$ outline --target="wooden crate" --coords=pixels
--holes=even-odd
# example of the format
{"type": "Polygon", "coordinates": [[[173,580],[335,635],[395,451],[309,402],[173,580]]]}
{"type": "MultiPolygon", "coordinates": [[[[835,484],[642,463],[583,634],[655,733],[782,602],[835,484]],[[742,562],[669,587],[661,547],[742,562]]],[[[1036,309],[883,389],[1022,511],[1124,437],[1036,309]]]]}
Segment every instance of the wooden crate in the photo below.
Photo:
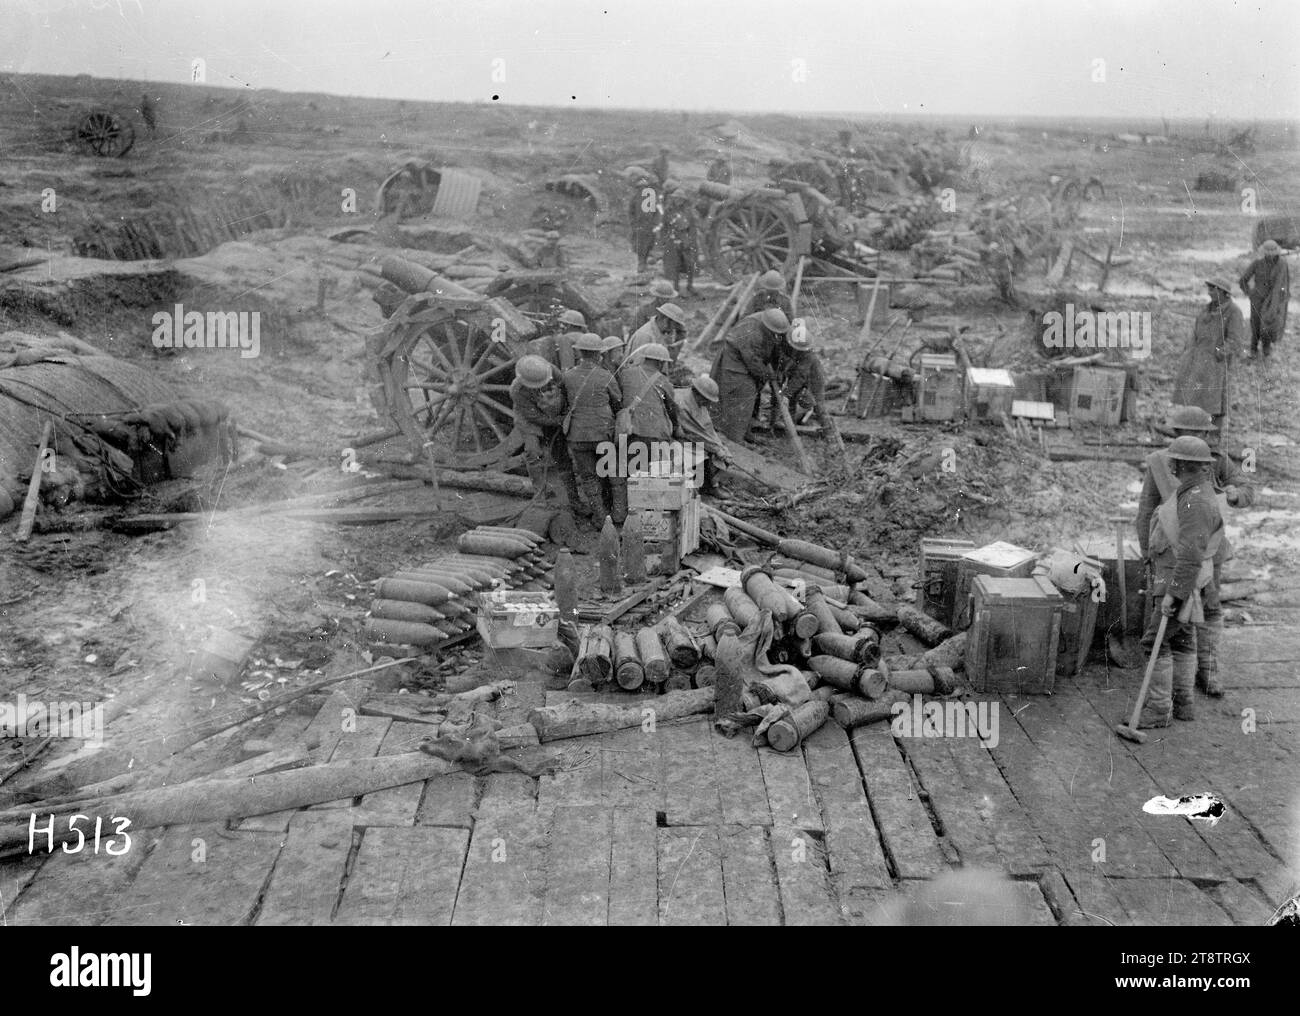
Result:
{"type": "Polygon", "coordinates": [[[1024,694],[1051,693],[1054,689],[1063,604],[1062,596],[1045,576],[1010,579],[978,574],[973,580],[970,597],[972,622],[966,648],[965,669],[974,691],[1024,694]]]}
{"type": "Polygon", "coordinates": [[[653,555],[661,554],[667,545],[675,545],[679,558],[698,549],[700,542],[700,502],[698,498],[692,498],[680,509],[641,509],[642,530],[648,554],[653,555]]]}
{"type": "Polygon", "coordinates": [[[553,645],[558,635],[559,609],[553,593],[540,591],[495,590],[478,594],[477,629],[486,647],[494,649],[541,648],[553,645]]]}
{"type": "Polygon", "coordinates": [[[629,508],[677,510],[685,506],[690,499],[697,496],[703,481],[703,467],[704,453],[702,449],[697,453],[679,443],[674,446],[680,451],[677,461],[658,461],[650,463],[647,470],[630,473],[627,483],[629,508]]]}
{"type": "Polygon", "coordinates": [[[964,553],[974,549],[974,543],[970,541],[939,538],[922,538],[920,549],[920,577],[916,600],[918,608],[931,617],[947,625],[951,624],[956,591],[959,560],[964,553]]]}
{"type": "Polygon", "coordinates": [[[973,579],[980,574],[1004,578],[1022,578],[1031,576],[1038,556],[1031,551],[999,540],[983,547],[964,553],[958,563],[957,583],[954,597],[953,614],[950,625],[955,630],[962,630],[970,626],[969,600],[973,579]]]}
{"type": "Polygon", "coordinates": [[[1056,669],[1057,675],[1064,677],[1074,676],[1082,670],[1093,642],[1099,605],[1093,598],[1091,585],[1087,585],[1075,592],[1069,592],[1058,589],[1063,599],[1056,669]]]}
{"type": "Polygon", "coordinates": [[[859,418],[888,416],[898,405],[898,394],[897,387],[891,379],[883,375],[859,369],[859,388],[857,402],[857,414],[859,418]]]}
{"type": "MultiPolygon", "coordinates": [[[[1094,637],[1103,643],[1108,632],[1120,633],[1121,596],[1119,590],[1115,535],[1084,538],[1075,543],[1077,553],[1100,563],[1102,578],[1106,587],[1106,600],[1100,605],[1094,637]]],[[[1136,538],[1126,538],[1124,542],[1124,556],[1127,600],[1127,613],[1122,634],[1141,636],[1145,630],[1150,604],[1150,597],[1145,588],[1146,582],[1139,545],[1136,538]]]]}
{"type": "Polygon", "coordinates": [[[978,422],[999,423],[1003,413],[1010,414],[1016,394],[1016,384],[1007,370],[970,367],[966,374],[966,414],[969,419],[978,422]]]}
{"type": "Polygon", "coordinates": [[[1075,367],[1069,388],[1067,410],[1073,423],[1112,426],[1119,425],[1123,413],[1126,376],[1124,369],[1093,366],[1075,367]]]}
{"type": "Polygon", "coordinates": [[[964,376],[958,368],[955,355],[949,354],[922,354],[920,358],[920,371],[917,390],[916,418],[921,420],[934,421],[948,421],[960,418],[964,411],[964,376]]]}

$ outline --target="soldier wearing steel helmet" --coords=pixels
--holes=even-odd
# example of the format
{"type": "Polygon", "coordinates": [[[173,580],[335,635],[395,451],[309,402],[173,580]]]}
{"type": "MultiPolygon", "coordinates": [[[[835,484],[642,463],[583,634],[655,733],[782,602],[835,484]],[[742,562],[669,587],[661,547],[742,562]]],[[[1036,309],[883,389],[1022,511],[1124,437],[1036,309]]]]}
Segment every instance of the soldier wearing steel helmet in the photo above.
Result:
{"type": "Polygon", "coordinates": [[[1174,439],[1166,452],[1177,488],[1152,514],[1146,545],[1152,567],[1152,609],[1142,643],[1149,654],[1154,646],[1161,614],[1168,618],[1168,627],[1154,664],[1148,696],[1139,719],[1139,727],[1167,727],[1172,719],[1194,720],[1194,690],[1197,667],[1196,624],[1206,622],[1203,597],[1210,596],[1213,608],[1217,609],[1217,590],[1212,588],[1214,559],[1224,538],[1224,521],[1209,472],[1214,461],[1207,443],[1199,438],[1187,435],[1174,439]],[[1191,618],[1185,622],[1178,617],[1186,601],[1191,600],[1191,618]]]}
{"type": "MultiPolygon", "coordinates": [[[[1212,463],[1207,471],[1216,495],[1222,498],[1221,511],[1226,506],[1244,508],[1254,504],[1254,487],[1247,475],[1227,456],[1213,448],[1214,428],[1210,415],[1197,406],[1176,406],[1171,413],[1169,423],[1175,440],[1188,436],[1201,438],[1211,445],[1212,463]]],[[[1196,685],[1209,695],[1217,697],[1224,693],[1218,674],[1218,647],[1223,627],[1222,613],[1218,596],[1223,563],[1233,555],[1225,535],[1215,556],[1212,580],[1202,592],[1205,621],[1196,626],[1196,650],[1197,658],[1196,685]]],[[[1178,489],[1167,449],[1151,453],[1146,460],[1147,470],[1139,498],[1136,525],[1143,557],[1147,559],[1151,519],[1159,505],[1178,489]]]]}
{"type": "Polygon", "coordinates": [[[1254,360],[1262,349],[1263,358],[1269,358],[1273,344],[1281,341],[1285,330],[1290,295],[1289,288],[1289,268],[1282,255],[1282,249],[1276,240],[1268,239],[1260,246],[1259,255],[1240,276],[1239,285],[1251,302],[1250,324],[1251,334],[1249,359],[1254,360]]]}
{"type": "Polygon", "coordinates": [[[793,318],[793,309],[792,302],[785,289],[785,278],[779,271],[772,269],[762,274],[759,279],[749,306],[749,313],[757,313],[769,307],[777,307],[789,318],[793,318]]]}
{"type": "Polygon", "coordinates": [[[1213,276],[1204,280],[1209,294],[1209,302],[1196,318],[1193,333],[1178,367],[1175,381],[1174,400],[1177,404],[1198,406],[1212,415],[1216,429],[1222,435],[1231,401],[1230,382],[1233,361],[1240,355],[1244,329],[1243,317],[1231,299],[1231,284],[1225,276],[1213,276]]]}
{"type": "Polygon", "coordinates": [[[525,464],[535,492],[546,501],[555,497],[548,481],[554,474],[559,477],[571,510],[580,516],[585,513],[572,470],[571,459],[562,426],[566,405],[566,398],[560,372],[544,358],[533,354],[523,356],[516,365],[516,375],[510,387],[510,393],[516,428],[523,438],[525,464]]]}
{"type": "Polygon", "coordinates": [[[579,311],[567,308],[559,314],[558,321],[561,328],[566,329],[557,334],[545,335],[530,341],[527,345],[527,353],[539,355],[563,372],[575,365],[576,359],[573,347],[575,341],[586,329],[586,322],[584,317],[579,311]]]}
{"type": "Polygon", "coordinates": [[[656,310],[655,316],[629,337],[626,351],[629,358],[634,359],[640,355],[641,348],[649,344],[656,343],[665,346],[669,352],[671,362],[675,362],[685,339],[686,314],[676,303],[667,302],[661,304],[656,310]]]}
{"type": "Polygon", "coordinates": [[[769,308],[761,312],[744,317],[729,331],[713,364],[711,375],[719,387],[719,402],[716,422],[719,432],[732,441],[744,441],[756,402],[763,387],[775,378],[776,356],[779,344],[790,329],[789,318],[778,308],[769,308]]]}
{"type": "Polygon", "coordinates": [[[694,377],[689,386],[674,389],[674,398],[677,406],[678,436],[684,441],[702,447],[706,454],[703,465],[702,493],[716,493],[717,464],[729,465],[732,455],[712,422],[711,409],[718,404],[719,390],[717,383],[705,374],[694,377]]]}
{"type": "Polygon", "coordinates": [[[692,296],[698,295],[694,282],[696,271],[700,229],[698,217],[689,194],[682,190],[676,181],[670,180],[664,184],[663,213],[660,228],[660,240],[663,257],[663,274],[676,288],[680,288],[680,280],[683,273],[687,279],[685,291],[692,296]]]}
{"type": "Polygon", "coordinates": [[[655,245],[661,217],[661,197],[657,183],[652,181],[649,172],[640,167],[632,166],[625,173],[631,187],[628,205],[630,243],[637,258],[637,272],[647,272],[650,255],[655,245]]]}
{"type": "Polygon", "coordinates": [[[832,434],[834,425],[830,417],[825,395],[826,381],[825,372],[817,353],[813,348],[811,336],[804,319],[798,318],[791,322],[791,327],[777,353],[778,398],[786,398],[791,417],[797,422],[801,412],[800,401],[805,392],[810,396],[817,419],[825,434],[832,434]]]}
{"type": "Polygon", "coordinates": [[[656,443],[662,445],[673,440],[677,430],[677,409],[672,385],[662,371],[672,361],[668,351],[661,343],[649,343],[639,348],[635,357],[625,365],[619,376],[623,392],[623,405],[626,421],[620,432],[626,435],[629,458],[640,446],[641,461],[649,462],[656,443]]]}
{"type": "Polygon", "coordinates": [[[678,296],[677,290],[668,280],[661,278],[656,278],[651,284],[648,298],[640,302],[633,312],[627,326],[629,334],[633,334],[654,318],[659,307],[665,303],[675,301],[678,296]]]}
{"type": "Polygon", "coordinates": [[[602,363],[604,340],[594,333],[584,333],[573,344],[580,360],[562,376],[569,407],[564,426],[577,485],[582,497],[593,513],[610,516],[620,526],[627,515],[626,481],[623,477],[602,475],[598,464],[614,438],[616,417],[623,405],[623,394],[615,377],[602,363]]]}

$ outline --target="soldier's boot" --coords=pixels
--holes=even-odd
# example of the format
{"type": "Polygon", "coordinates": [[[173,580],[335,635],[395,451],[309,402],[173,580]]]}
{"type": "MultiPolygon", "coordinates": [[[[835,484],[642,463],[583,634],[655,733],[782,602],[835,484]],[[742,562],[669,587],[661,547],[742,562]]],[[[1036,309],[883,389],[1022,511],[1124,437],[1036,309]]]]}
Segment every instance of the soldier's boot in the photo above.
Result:
{"type": "Polygon", "coordinates": [[[571,471],[561,470],[560,477],[570,512],[578,519],[591,519],[594,513],[590,507],[584,503],[574,475],[571,471]]]}
{"type": "Polygon", "coordinates": [[[1222,617],[1196,626],[1197,656],[1196,685],[1208,695],[1214,697],[1220,697],[1225,693],[1218,674],[1218,646],[1223,627],[1222,617]]]}
{"type": "Polygon", "coordinates": [[[577,487],[580,494],[578,504],[582,505],[586,512],[579,513],[586,518],[597,518],[597,522],[604,519],[604,510],[602,484],[595,476],[583,475],[575,478],[577,487]]]}
{"type": "Polygon", "coordinates": [[[1147,699],[1140,714],[1138,728],[1143,729],[1167,727],[1171,721],[1171,691],[1173,683],[1173,659],[1171,655],[1157,657],[1153,672],[1147,699]]]}
{"type": "Polygon", "coordinates": [[[611,506],[610,515],[614,523],[621,527],[627,518],[628,512],[628,504],[627,487],[625,479],[610,482],[611,506]]]}
{"type": "Polygon", "coordinates": [[[1173,715],[1177,720],[1190,721],[1195,720],[1194,701],[1194,690],[1197,667],[1197,657],[1195,653],[1187,652],[1173,652],[1172,657],[1172,679],[1173,715]]]}

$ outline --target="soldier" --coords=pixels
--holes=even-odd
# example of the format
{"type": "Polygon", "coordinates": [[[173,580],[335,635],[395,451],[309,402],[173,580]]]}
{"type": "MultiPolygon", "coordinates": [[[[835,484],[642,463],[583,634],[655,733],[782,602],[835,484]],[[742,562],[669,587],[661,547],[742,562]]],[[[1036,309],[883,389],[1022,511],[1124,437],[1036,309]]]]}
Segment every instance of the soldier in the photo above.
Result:
{"type": "Polygon", "coordinates": [[[676,362],[684,342],[686,318],[683,310],[675,303],[664,303],[657,308],[654,317],[632,334],[627,343],[627,356],[635,360],[642,348],[650,344],[657,343],[667,347],[672,362],[676,362]]]}
{"type": "Polygon", "coordinates": [[[1197,317],[1192,337],[1177,370],[1174,394],[1175,404],[1198,406],[1212,415],[1216,430],[1222,435],[1230,402],[1229,384],[1232,361],[1239,354],[1244,330],[1242,315],[1230,298],[1230,283],[1223,275],[1205,279],[1210,301],[1197,317]]]}
{"type": "Polygon", "coordinates": [[[661,247],[663,254],[663,274],[675,287],[679,286],[681,274],[685,274],[687,278],[686,292],[693,296],[699,295],[694,286],[699,227],[698,219],[689,195],[681,191],[673,180],[664,185],[664,204],[663,219],[660,229],[661,247]]]}
{"type": "Polygon", "coordinates": [[[747,313],[757,313],[768,307],[777,307],[790,319],[793,315],[793,307],[790,297],[785,293],[785,277],[778,271],[774,269],[764,273],[760,276],[747,313]]]}
{"type": "Polygon", "coordinates": [[[543,336],[530,341],[527,345],[528,353],[542,357],[562,371],[566,371],[575,365],[574,342],[586,329],[585,317],[576,310],[566,308],[558,318],[559,325],[568,329],[557,334],[543,336]]]}
{"type": "Polygon", "coordinates": [[[637,259],[637,272],[647,272],[650,254],[653,250],[660,221],[660,196],[645,170],[632,166],[628,172],[632,189],[628,206],[630,242],[637,259]]]}
{"type": "Polygon", "coordinates": [[[669,173],[670,169],[669,164],[670,149],[666,147],[660,147],[658,155],[652,164],[652,169],[658,181],[661,185],[666,184],[669,179],[669,173]]]}
{"type": "Polygon", "coordinates": [[[661,370],[671,359],[668,351],[661,343],[650,343],[640,348],[637,354],[619,374],[623,395],[623,426],[618,430],[626,436],[629,461],[651,462],[657,445],[662,448],[672,441],[677,431],[677,408],[671,383],[661,370]]]}
{"type": "Polygon", "coordinates": [[[602,363],[609,372],[617,378],[619,372],[623,364],[625,340],[618,336],[608,336],[603,340],[602,351],[602,363]]]}
{"type": "Polygon", "coordinates": [[[1261,345],[1263,358],[1269,358],[1273,343],[1281,341],[1285,329],[1289,297],[1289,267],[1281,256],[1282,248],[1275,240],[1269,239],[1260,248],[1260,257],[1253,261],[1241,276],[1239,281],[1242,291],[1250,298],[1251,310],[1250,320],[1251,336],[1249,359],[1254,360],[1261,345]]]}
{"type": "Polygon", "coordinates": [[[776,351],[782,337],[790,331],[790,323],[785,313],[775,307],[743,318],[730,330],[714,362],[711,375],[719,387],[719,415],[717,421],[718,431],[730,440],[739,442],[744,440],[759,393],[768,382],[775,379],[774,367],[776,351]]]}
{"type": "Polygon", "coordinates": [[[778,396],[786,398],[792,420],[797,423],[800,415],[800,399],[806,391],[812,399],[814,413],[825,435],[833,434],[834,425],[826,405],[825,392],[825,373],[819,357],[812,349],[812,342],[803,318],[794,319],[784,342],[778,349],[777,375],[780,388],[778,396]]]}
{"type": "Polygon", "coordinates": [[[620,526],[627,516],[626,481],[616,472],[601,468],[602,458],[607,458],[613,446],[615,418],[622,406],[622,393],[615,378],[602,364],[603,339],[593,333],[583,333],[573,345],[579,356],[579,362],[564,374],[564,385],[569,407],[564,426],[577,486],[583,498],[591,508],[611,517],[620,526]]]}
{"type": "MultiPolygon", "coordinates": [[[[1205,621],[1196,625],[1197,670],[1195,683],[1209,696],[1222,697],[1223,689],[1218,677],[1218,645],[1224,626],[1218,598],[1223,563],[1233,555],[1226,534],[1215,556],[1212,580],[1213,594],[1208,587],[1203,596],[1205,621]]],[[[1148,557],[1148,539],[1151,518],[1158,506],[1177,490],[1167,449],[1152,453],[1147,459],[1147,471],[1139,499],[1136,525],[1144,558],[1148,557]]],[[[1221,512],[1225,505],[1241,508],[1254,504],[1254,488],[1249,479],[1230,458],[1211,447],[1212,463],[1208,473],[1217,498],[1222,497],[1221,512]]],[[[1171,413],[1170,424],[1175,440],[1182,437],[1198,437],[1210,442],[1214,429],[1210,415],[1196,406],[1177,406],[1171,413]]]]}
{"type": "Polygon", "coordinates": [[[558,473],[571,511],[578,517],[589,517],[591,513],[582,504],[572,470],[569,452],[562,427],[565,408],[565,393],[561,375],[557,369],[539,355],[524,355],[516,365],[516,375],[509,389],[516,428],[523,437],[525,464],[535,492],[544,500],[552,500],[556,496],[547,481],[553,467],[558,473]]]}
{"type": "Polygon", "coordinates": [[[628,327],[630,333],[635,333],[644,325],[653,318],[658,307],[666,302],[675,300],[678,295],[677,290],[667,279],[657,278],[651,283],[649,298],[641,302],[634,312],[628,327]]]}
{"type": "Polygon", "coordinates": [[[1139,717],[1139,728],[1169,726],[1171,709],[1174,719],[1194,720],[1194,689],[1197,666],[1195,625],[1219,609],[1217,590],[1213,585],[1213,561],[1224,536],[1224,524],[1208,470],[1213,461],[1208,445],[1199,438],[1184,436],[1173,440],[1166,453],[1177,488],[1172,496],[1161,504],[1151,517],[1147,546],[1152,564],[1152,609],[1142,643],[1149,654],[1153,648],[1161,613],[1169,618],[1165,639],[1161,642],[1146,701],[1139,717]],[[1192,599],[1191,617],[1186,623],[1177,619],[1186,601],[1192,599]]]}
{"type": "Polygon", "coordinates": [[[706,177],[707,181],[726,185],[730,185],[732,177],[730,162],[725,156],[719,155],[710,164],[707,170],[706,177]]]}
{"type": "Polygon", "coordinates": [[[139,111],[144,122],[148,128],[151,137],[155,136],[157,123],[156,118],[156,107],[147,92],[141,95],[139,111]]]}
{"type": "Polygon", "coordinates": [[[694,378],[689,387],[674,389],[674,397],[677,406],[678,434],[682,440],[702,447],[706,453],[703,463],[703,481],[700,493],[713,494],[717,491],[716,482],[717,464],[729,465],[731,461],[730,451],[716,431],[711,416],[710,408],[718,403],[719,388],[716,382],[705,374],[694,378]]]}

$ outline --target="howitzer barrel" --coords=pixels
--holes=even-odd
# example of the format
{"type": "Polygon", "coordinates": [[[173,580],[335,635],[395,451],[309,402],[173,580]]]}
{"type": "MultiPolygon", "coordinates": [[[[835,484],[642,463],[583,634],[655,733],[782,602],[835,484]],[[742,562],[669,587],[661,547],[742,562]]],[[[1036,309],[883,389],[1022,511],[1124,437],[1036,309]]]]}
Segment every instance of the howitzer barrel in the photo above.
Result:
{"type": "Polygon", "coordinates": [[[455,283],[420,265],[395,255],[386,255],[380,261],[381,277],[410,294],[429,292],[442,296],[466,299],[482,300],[482,295],[455,283]]]}

